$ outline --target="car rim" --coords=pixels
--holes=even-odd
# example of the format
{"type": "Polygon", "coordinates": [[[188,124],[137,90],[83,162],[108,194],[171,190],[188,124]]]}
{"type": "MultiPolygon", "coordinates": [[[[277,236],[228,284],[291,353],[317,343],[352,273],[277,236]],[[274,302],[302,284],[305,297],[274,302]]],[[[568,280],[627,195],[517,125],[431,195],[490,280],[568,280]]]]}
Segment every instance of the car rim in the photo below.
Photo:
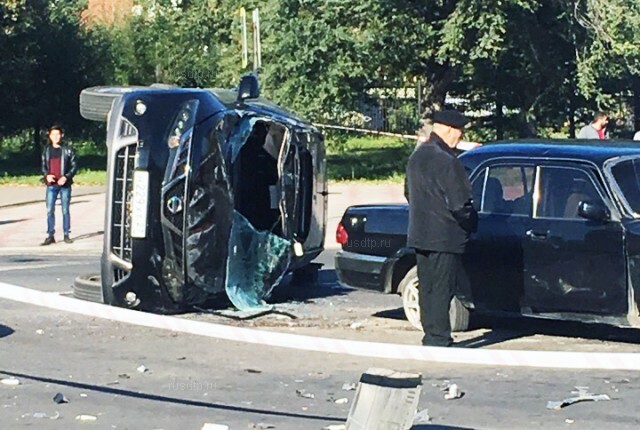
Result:
{"type": "Polygon", "coordinates": [[[417,329],[422,330],[419,301],[418,280],[416,279],[407,285],[403,292],[403,306],[405,314],[409,322],[417,329]]]}

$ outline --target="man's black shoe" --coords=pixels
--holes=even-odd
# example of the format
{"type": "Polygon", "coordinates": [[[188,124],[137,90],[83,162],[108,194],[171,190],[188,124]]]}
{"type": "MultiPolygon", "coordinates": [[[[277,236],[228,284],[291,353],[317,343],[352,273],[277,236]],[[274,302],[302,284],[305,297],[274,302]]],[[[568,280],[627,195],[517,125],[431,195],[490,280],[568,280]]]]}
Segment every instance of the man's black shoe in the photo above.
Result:
{"type": "Polygon", "coordinates": [[[68,244],[73,243],[73,240],[67,235],[65,235],[64,238],[64,242],[68,244]]]}
{"type": "Polygon", "coordinates": [[[55,243],[55,238],[52,236],[48,236],[41,244],[41,246],[46,246],[55,243]]]}

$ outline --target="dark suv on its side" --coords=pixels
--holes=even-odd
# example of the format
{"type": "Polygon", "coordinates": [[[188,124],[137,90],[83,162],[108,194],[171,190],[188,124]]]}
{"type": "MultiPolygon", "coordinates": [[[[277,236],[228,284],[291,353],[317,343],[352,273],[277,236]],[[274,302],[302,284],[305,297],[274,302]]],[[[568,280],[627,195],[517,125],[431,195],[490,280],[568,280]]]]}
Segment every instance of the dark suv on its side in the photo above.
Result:
{"type": "Polygon", "coordinates": [[[103,298],[109,304],[162,313],[183,311],[225,294],[237,308],[244,309],[263,306],[265,299],[287,272],[303,269],[323,250],[327,200],[325,153],[323,136],[315,127],[281,108],[259,97],[257,81],[251,76],[244,78],[237,91],[212,89],[186,89],[163,86],[128,88],[98,87],[85,90],[81,95],[81,113],[88,119],[107,120],[108,172],[107,207],[101,277],[103,298]]]}

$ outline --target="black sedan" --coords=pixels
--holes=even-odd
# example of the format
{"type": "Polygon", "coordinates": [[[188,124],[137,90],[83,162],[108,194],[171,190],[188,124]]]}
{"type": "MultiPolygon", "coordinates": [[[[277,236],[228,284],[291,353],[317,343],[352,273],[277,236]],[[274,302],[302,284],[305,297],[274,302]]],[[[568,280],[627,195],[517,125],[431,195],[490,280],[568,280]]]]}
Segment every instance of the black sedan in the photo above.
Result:
{"type": "MultiPolygon", "coordinates": [[[[638,306],[640,302],[640,145],[634,142],[592,141],[527,141],[490,144],[464,153],[459,157],[470,175],[475,203],[479,212],[479,229],[471,238],[464,260],[469,280],[459,285],[450,310],[452,328],[459,331],[467,329],[469,309],[563,319],[608,323],[623,326],[640,326],[638,306]]],[[[352,206],[347,209],[338,228],[337,237],[343,248],[336,256],[336,268],[340,281],[345,285],[402,294],[406,317],[420,329],[415,258],[412,250],[406,247],[407,205],[352,206]]]]}

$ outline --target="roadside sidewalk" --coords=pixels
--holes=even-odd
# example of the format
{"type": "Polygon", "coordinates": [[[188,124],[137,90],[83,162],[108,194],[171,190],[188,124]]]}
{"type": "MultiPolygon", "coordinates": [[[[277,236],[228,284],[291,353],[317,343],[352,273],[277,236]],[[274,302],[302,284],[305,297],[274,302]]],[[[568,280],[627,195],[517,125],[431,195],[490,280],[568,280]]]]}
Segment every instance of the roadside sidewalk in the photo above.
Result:
{"type": "MultiPolygon", "coordinates": [[[[102,252],[105,206],[104,187],[74,187],[71,205],[71,220],[73,245],[62,242],[63,236],[61,226],[62,217],[59,202],[56,208],[56,243],[48,246],[39,246],[46,236],[46,212],[43,187],[12,186],[0,186],[0,254],[76,254],[80,253],[97,254],[102,252]]],[[[325,249],[336,249],[340,247],[335,240],[335,231],[345,209],[350,205],[406,202],[401,184],[330,184],[325,249]]]]}

